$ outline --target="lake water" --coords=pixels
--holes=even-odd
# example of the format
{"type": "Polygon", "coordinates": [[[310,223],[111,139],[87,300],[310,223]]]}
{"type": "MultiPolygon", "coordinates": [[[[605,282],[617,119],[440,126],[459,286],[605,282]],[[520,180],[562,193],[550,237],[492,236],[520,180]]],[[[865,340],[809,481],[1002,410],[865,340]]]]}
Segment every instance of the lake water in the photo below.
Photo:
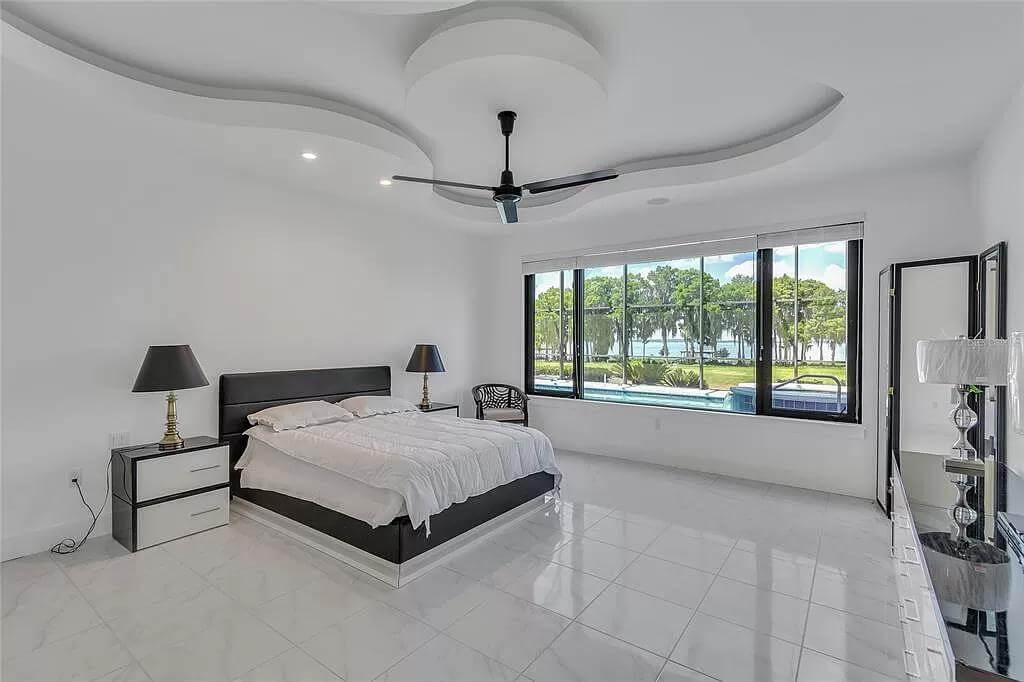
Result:
{"type": "MultiPolygon", "coordinates": [[[[675,338],[669,338],[667,343],[670,357],[679,357],[687,354],[687,344],[683,339],[675,338]]],[[[728,352],[727,358],[734,359],[738,357],[738,343],[732,340],[720,340],[717,345],[717,350],[724,350],[728,352]]],[[[814,361],[819,360],[828,361],[832,359],[831,351],[826,343],[823,356],[819,356],[817,345],[813,345],[808,348],[806,359],[814,361]]],[[[660,338],[647,342],[646,347],[646,356],[658,357],[662,346],[660,338]]],[[[640,357],[644,355],[645,347],[643,343],[634,340],[630,345],[630,354],[634,357],[640,357]]],[[[846,348],[845,344],[836,346],[835,359],[838,363],[846,360],[846,348]]],[[[744,357],[749,359],[751,355],[751,348],[749,344],[744,344],[744,357]]],[[[619,351],[617,345],[613,345],[610,354],[617,355],[619,351]]],[[[706,352],[710,356],[710,348],[706,352]]]]}

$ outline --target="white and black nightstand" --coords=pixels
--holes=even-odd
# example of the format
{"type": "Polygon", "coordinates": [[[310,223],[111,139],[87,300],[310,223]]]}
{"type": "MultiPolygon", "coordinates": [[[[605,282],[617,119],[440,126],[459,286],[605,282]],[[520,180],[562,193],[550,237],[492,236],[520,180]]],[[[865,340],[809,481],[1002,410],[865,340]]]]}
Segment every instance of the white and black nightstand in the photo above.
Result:
{"type": "Polygon", "coordinates": [[[428,413],[445,413],[441,416],[446,416],[459,417],[459,406],[454,404],[449,404],[437,402],[433,402],[429,407],[423,407],[418,405],[420,411],[428,413]]]}
{"type": "Polygon", "coordinates": [[[203,436],[185,439],[184,447],[162,451],[157,444],[116,449],[112,451],[112,533],[115,539],[132,552],[229,523],[230,481],[229,447],[215,438],[203,436]]]}

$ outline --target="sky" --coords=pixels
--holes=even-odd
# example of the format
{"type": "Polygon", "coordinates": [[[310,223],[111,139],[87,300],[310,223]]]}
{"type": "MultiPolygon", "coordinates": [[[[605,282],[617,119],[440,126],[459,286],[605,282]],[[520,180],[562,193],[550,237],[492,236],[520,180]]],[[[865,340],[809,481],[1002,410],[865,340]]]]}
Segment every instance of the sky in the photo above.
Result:
{"type": "MultiPolygon", "coordinates": [[[[803,245],[799,247],[800,280],[815,279],[823,282],[834,289],[846,290],[846,242],[833,242],[835,243],[803,245]]],[[[743,254],[740,258],[720,272],[721,265],[710,263],[711,259],[705,258],[705,269],[721,281],[727,282],[737,275],[753,276],[754,266],[753,254],[743,254]]],[[[774,250],[773,272],[775,276],[794,275],[794,266],[793,247],[774,250]]]]}

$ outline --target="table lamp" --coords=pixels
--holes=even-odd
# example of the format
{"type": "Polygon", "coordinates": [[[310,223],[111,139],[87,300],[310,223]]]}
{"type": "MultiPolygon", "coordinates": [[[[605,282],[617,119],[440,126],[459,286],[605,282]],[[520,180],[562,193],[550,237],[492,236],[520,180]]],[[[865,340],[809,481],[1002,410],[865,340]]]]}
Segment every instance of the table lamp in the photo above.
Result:
{"type": "Polygon", "coordinates": [[[966,503],[966,494],[975,485],[971,479],[984,476],[984,463],[968,439],[968,434],[978,421],[978,416],[968,403],[968,396],[974,385],[998,386],[1007,384],[1008,342],[1003,339],[973,339],[960,337],[950,340],[920,340],[917,344],[917,366],[920,383],[949,384],[954,386],[958,397],[950,416],[958,436],[952,447],[953,457],[944,459],[944,470],[953,474],[952,483],[957,489],[957,499],[949,511],[953,524],[951,536],[955,540],[963,542],[967,541],[966,528],[976,521],[978,513],[966,503]]]}
{"type": "Polygon", "coordinates": [[[431,405],[428,388],[428,373],[437,372],[444,372],[445,370],[440,354],[436,345],[428,344],[416,344],[406,368],[406,372],[423,372],[423,391],[420,407],[428,409],[431,405]]]}
{"type": "Polygon", "coordinates": [[[158,444],[160,449],[171,449],[182,447],[184,442],[177,429],[176,405],[175,390],[179,390],[205,386],[209,383],[189,345],[160,345],[149,347],[131,392],[168,392],[167,401],[166,429],[163,437],[158,444]]]}

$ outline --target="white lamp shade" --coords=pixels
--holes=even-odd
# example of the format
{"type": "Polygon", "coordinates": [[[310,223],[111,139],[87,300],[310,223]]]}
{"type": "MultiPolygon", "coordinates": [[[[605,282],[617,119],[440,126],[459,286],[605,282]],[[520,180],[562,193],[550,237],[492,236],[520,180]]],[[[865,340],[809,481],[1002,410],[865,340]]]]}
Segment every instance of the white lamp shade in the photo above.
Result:
{"type": "Polygon", "coordinates": [[[1008,349],[1008,341],[1001,339],[974,339],[960,338],[948,340],[919,340],[917,346],[917,361],[919,381],[923,383],[952,384],[1005,385],[1007,381],[1008,349]]]}
{"type": "Polygon", "coordinates": [[[1008,377],[1009,409],[1014,430],[1016,433],[1024,435],[1024,332],[1019,331],[1012,333],[1009,342],[1009,358],[1008,377]]]}

